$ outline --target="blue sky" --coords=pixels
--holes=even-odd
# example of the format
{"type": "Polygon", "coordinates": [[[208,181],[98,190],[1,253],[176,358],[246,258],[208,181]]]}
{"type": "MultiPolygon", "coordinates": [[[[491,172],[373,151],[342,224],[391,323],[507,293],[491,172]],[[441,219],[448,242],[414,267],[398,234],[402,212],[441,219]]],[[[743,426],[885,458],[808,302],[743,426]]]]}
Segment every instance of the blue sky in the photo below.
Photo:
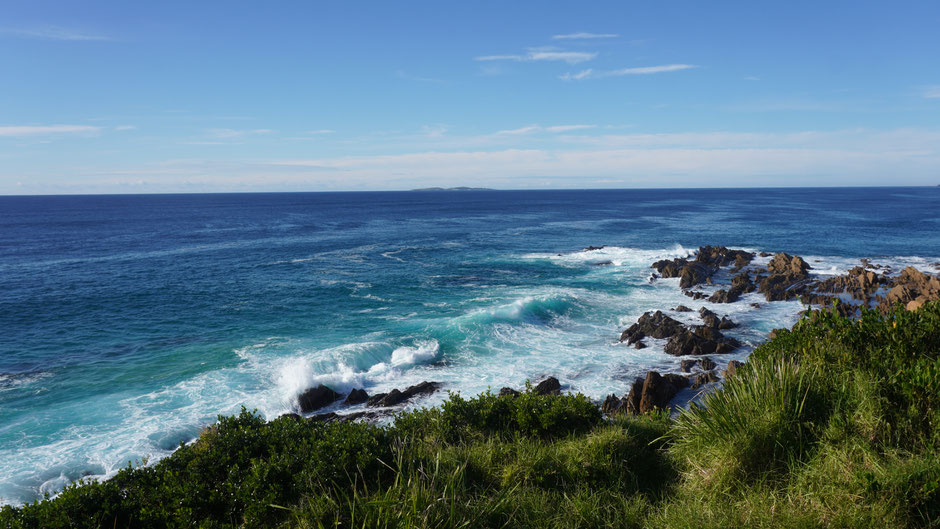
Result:
{"type": "Polygon", "coordinates": [[[0,194],[363,190],[465,185],[508,188],[717,187],[815,185],[937,185],[940,181],[940,5],[936,2],[328,2],[126,2],[6,0],[0,22],[0,194]]]}

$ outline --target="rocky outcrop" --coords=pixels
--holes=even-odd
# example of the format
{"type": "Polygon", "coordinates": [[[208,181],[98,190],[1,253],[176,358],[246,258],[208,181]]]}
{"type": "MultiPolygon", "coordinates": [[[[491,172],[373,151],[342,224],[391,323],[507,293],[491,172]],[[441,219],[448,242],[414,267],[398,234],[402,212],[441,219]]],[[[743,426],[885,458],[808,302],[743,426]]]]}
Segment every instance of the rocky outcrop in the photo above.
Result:
{"type": "Polygon", "coordinates": [[[726,369],[724,370],[723,375],[726,378],[730,378],[734,376],[739,368],[743,366],[743,362],[738,361],[734,360],[730,360],[728,364],[726,369]]]}
{"type": "Polygon", "coordinates": [[[519,396],[520,392],[512,388],[508,387],[502,387],[497,395],[502,396],[508,396],[515,397],[519,396]]]}
{"type": "Polygon", "coordinates": [[[345,405],[353,405],[362,403],[368,401],[369,397],[364,389],[353,389],[347,396],[343,403],[345,405]]]}
{"type": "Polygon", "coordinates": [[[884,303],[887,309],[895,304],[900,303],[908,310],[916,310],[928,301],[940,299],[940,281],[937,277],[926,274],[912,267],[906,267],[893,282],[894,286],[887,293],[884,303]]]}
{"type": "Polygon", "coordinates": [[[610,415],[625,413],[636,415],[649,412],[658,409],[664,409],[668,407],[669,403],[678,392],[689,385],[689,380],[680,375],[672,374],[661,375],[655,371],[649,371],[644,378],[635,379],[628,394],[620,398],[613,394],[608,396],[601,405],[603,413],[610,415]]]}
{"type": "Polygon", "coordinates": [[[678,258],[670,260],[663,260],[653,263],[652,268],[656,269],[663,278],[679,277],[680,281],[680,287],[686,289],[709,280],[719,268],[733,264],[737,270],[744,267],[753,259],[754,255],[748,252],[740,250],[730,250],[723,246],[703,246],[698,249],[694,260],[683,258],[678,258]]]}
{"type": "Polygon", "coordinates": [[[722,316],[719,320],[718,315],[704,307],[699,310],[699,313],[706,327],[709,327],[713,329],[718,329],[725,330],[737,327],[737,324],[726,316],[722,316]]]}
{"type": "Polygon", "coordinates": [[[408,401],[414,397],[430,395],[439,389],[442,384],[438,382],[429,382],[425,381],[402,390],[394,389],[387,393],[381,393],[374,395],[367,400],[367,407],[386,407],[398,405],[408,401]]]}
{"type": "Polygon", "coordinates": [[[639,402],[635,413],[646,413],[657,409],[665,409],[673,397],[683,388],[689,385],[688,379],[680,375],[671,374],[661,375],[655,371],[649,371],[644,379],[638,397],[635,393],[638,384],[634,384],[627,398],[628,402],[639,402]]]}
{"type": "Polygon", "coordinates": [[[692,389],[698,389],[708,384],[717,382],[719,379],[714,370],[711,370],[689,376],[689,380],[692,389]]]}
{"type": "Polygon", "coordinates": [[[560,395],[561,385],[557,378],[550,376],[536,385],[533,389],[533,393],[540,395],[560,395]]]}
{"type": "Polygon", "coordinates": [[[685,359],[680,362],[680,370],[685,373],[690,373],[696,366],[700,367],[704,371],[708,371],[713,370],[716,366],[715,362],[708,357],[703,357],[699,359],[685,359]]]}
{"type": "Polygon", "coordinates": [[[648,336],[661,339],[668,338],[680,332],[684,329],[684,325],[676,320],[664,314],[660,311],[644,313],[638,320],[638,321],[622,333],[620,339],[621,342],[626,341],[630,346],[648,336]]]}
{"type": "Polygon", "coordinates": [[[700,312],[706,325],[689,327],[659,311],[646,313],[640,317],[638,321],[621,334],[620,341],[629,344],[636,344],[637,348],[646,347],[641,340],[647,336],[660,339],[668,339],[665,349],[666,353],[677,356],[717,354],[727,353],[740,347],[740,343],[734,338],[726,337],[718,330],[732,328],[737,325],[726,317],[720,319],[712,312],[704,308],[700,312]]]}
{"type": "Polygon", "coordinates": [[[692,312],[692,309],[683,305],[679,305],[673,309],[673,311],[678,312],[692,312]]]}
{"type": "Polygon", "coordinates": [[[669,339],[664,349],[667,354],[676,356],[722,354],[730,352],[740,347],[740,343],[736,339],[724,336],[716,329],[704,326],[698,326],[690,329],[686,329],[669,339]]]}
{"type": "Polygon", "coordinates": [[[763,294],[768,301],[780,301],[794,298],[803,293],[808,283],[808,271],[811,267],[799,256],[791,256],[782,252],[775,255],[768,265],[768,276],[761,279],[757,290],[763,294]]]}
{"type": "Polygon", "coordinates": [[[303,392],[298,398],[298,405],[302,413],[308,413],[327,406],[340,399],[341,395],[329,388],[323,385],[318,385],[303,392]]]}

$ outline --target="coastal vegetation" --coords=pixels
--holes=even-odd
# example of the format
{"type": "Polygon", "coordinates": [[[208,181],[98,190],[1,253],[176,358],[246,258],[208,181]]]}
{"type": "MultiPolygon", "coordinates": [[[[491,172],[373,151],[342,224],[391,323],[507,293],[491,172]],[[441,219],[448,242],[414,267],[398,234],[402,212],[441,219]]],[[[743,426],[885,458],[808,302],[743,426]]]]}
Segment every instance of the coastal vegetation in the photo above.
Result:
{"type": "Polygon", "coordinates": [[[249,411],[220,419],[197,439],[154,465],[129,466],[108,481],[73,484],[55,498],[0,510],[0,527],[304,527],[585,527],[715,528],[722,527],[940,527],[940,302],[931,301],[910,312],[899,305],[888,311],[863,310],[856,319],[832,310],[811,311],[790,330],[780,330],[717,388],[672,419],[663,409],[639,415],[603,416],[597,405],[582,395],[541,395],[529,388],[517,395],[487,393],[469,398],[454,393],[441,407],[400,413],[389,427],[353,422],[319,422],[288,415],[268,421],[249,411]]]}

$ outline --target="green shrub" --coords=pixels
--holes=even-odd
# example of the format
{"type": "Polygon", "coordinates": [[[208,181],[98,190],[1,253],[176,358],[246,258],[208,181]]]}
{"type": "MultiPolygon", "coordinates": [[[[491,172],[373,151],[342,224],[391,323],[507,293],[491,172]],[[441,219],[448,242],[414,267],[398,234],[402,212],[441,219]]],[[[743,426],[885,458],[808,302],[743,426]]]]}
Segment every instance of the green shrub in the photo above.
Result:
{"type": "Polygon", "coordinates": [[[516,395],[497,395],[487,392],[470,399],[465,399],[457,393],[453,393],[437,410],[420,410],[399,415],[396,419],[396,428],[400,434],[414,438],[433,438],[446,443],[494,435],[503,436],[518,435],[545,438],[561,437],[586,432],[601,422],[602,415],[597,406],[583,395],[538,395],[529,390],[516,395]]]}

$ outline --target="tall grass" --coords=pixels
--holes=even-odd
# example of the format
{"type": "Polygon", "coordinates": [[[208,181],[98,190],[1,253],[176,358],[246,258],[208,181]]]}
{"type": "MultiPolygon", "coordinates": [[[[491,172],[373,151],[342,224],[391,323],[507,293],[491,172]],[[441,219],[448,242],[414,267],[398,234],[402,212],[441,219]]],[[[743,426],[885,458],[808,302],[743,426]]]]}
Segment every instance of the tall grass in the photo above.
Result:
{"type": "Polygon", "coordinates": [[[528,391],[517,397],[486,394],[467,399],[454,394],[441,407],[400,414],[392,427],[318,423],[284,417],[268,422],[249,412],[222,418],[199,439],[154,466],[125,469],[106,482],[73,485],[57,497],[18,508],[0,508],[0,528],[117,527],[487,528],[494,527],[546,528],[704,528],[763,527],[940,528],[940,302],[927,304],[917,312],[867,313],[853,321],[831,313],[816,313],[757,349],[733,378],[673,420],[661,413],[637,417],[602,418],[596,406],[581,395],[542,396],[528,391]]]}

